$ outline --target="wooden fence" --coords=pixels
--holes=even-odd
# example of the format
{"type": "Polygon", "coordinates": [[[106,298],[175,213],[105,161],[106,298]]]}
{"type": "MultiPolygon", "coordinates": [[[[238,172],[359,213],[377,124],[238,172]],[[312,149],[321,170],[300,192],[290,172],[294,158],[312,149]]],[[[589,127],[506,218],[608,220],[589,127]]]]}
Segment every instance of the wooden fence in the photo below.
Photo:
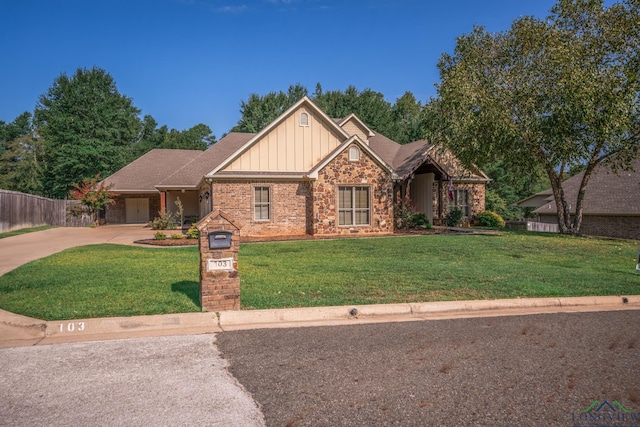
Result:
{"type": "Polygon", "coordinates": [[[527,221],[527,230],[529,231],[546,232],[557,233],[559,232],[559,228],[558,224],[550,223],[544,223],[531,221],[527,221]]]}
{"type": "Polygon", "coordinates": [[[81,227],[91,224],[91,218],[86,215],[79,217],[73,217],[68,214],[68,206],[79,203],[78,201],[72,200],[58,200],[17,192],[0,189],[0,232],[6,232],[19,229],[46,225],[59,226],[74,226],[81,227]]]}

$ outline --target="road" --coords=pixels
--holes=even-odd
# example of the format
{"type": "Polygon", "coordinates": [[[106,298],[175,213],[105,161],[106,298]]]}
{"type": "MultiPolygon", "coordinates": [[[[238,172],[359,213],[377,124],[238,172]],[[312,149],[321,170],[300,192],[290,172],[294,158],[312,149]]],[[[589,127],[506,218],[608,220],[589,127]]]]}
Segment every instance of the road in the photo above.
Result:
{"type": "Polygon", "coordinates": [[[637,417],[640,413],[640,310],[614,312],[551,314],[471,319],[441,320],[347,326],[224,332],[218,336],[218,346],[230,364],[230,371],[260,404],[268,426],[563,426],[580,425],[581,410],[585,410],[595,401],[617,401],[637,417]]]}
{"type": "Polygon", "coordinates": [[[226,364],[215,347],[213,335],[195,335],[38,346],[0,349],[0,426],[217,426],[263,426],[264,422],[258,408],[225,369],[226,364]]]}

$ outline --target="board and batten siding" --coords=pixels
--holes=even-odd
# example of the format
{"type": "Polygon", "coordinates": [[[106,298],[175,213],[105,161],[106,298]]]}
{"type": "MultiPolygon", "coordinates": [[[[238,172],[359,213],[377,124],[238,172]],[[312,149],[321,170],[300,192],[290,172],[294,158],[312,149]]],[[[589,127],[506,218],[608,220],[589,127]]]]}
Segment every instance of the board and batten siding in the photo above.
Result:
{"type": "Polygon", "coordinates": [[[265,135],[227,167],[224,171],[252,171],[275,172],[305,172],[310,170],[318,163],[338,147],[344,138],[328,127],[321,118],[304,108],[300,108],[295,111],[281,123],[265,135]],[[305,126],[300,126],[300,115],[303,111],[309,115],[309,125],[305,126]]]}

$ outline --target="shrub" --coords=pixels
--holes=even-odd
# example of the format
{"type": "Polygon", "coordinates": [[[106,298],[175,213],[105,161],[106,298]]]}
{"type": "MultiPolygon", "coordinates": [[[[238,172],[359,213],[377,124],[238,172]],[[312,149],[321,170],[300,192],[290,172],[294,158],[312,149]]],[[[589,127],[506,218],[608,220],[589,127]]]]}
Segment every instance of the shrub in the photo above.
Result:
{"type": "Polygon", "coordinates": [[[463,216],[463,212],[460,208],[456,207],[446,214],[445,219],[445,224],[450,227],[455,227],[459,225],[461,221],[463,216]]]}
{"type": "Polygon", "coordinates": [[[175,233],[171,235],[171,239],[173,240],[177,240],[185,238],[185,236],[183,234],[179,233],[175,233]]]}
{"type": "Polygon", "coordinates": [[[483,211],[477,215],[477,218],[480,224],[480,225],[488,227],[497,228],[502,228],[505,226],[505,222],[503,218],[497,213],[492,211],[483,211]]]}
{"type": "Polygon", "coordinates": [[[431,225],[425,213],[416,213],[412,214],[409,220],[410,226],[410,228],[418,228],[431,229],[431,225]]]}
{"type": "Polygon", "coordinates": [[[159,216],[153,219],[151,223],[151,229],[158,230],[174,229],[178,226],[177,220],[173,214],[169,212],[159,212],[159,216]]]}
{"type": "Polygon", "coordinates": [[[199,231],[196,226],[195,224],[192,224],[190,228],[187,230],[186,234],[187,238],[192,239],[197,239],[199,236],[199,231]]]}
{"type": "Polygon", "coordinates": [[[162,232],[156,232],[154,235],[154,239],[157,240],[164,240],[168,237],[162,232]]]}

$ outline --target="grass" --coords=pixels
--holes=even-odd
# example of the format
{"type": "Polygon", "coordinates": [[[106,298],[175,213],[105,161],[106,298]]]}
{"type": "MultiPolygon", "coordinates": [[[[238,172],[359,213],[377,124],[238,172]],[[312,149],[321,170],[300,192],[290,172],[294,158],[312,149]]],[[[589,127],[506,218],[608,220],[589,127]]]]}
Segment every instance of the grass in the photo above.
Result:
{"type": "MultiPolygon", "coordinates": [[[[634,273],[638,242],[582,238],[543,234],[505,233],[501,235],[437,235],[379,238],[242,244],[240,251],[241,307],[247,309],[499,298],[637,294],[640,278],[634,273]]],[[[199,253],[196,247],[168,248],[144,248],[105,244],[74,248],[25,265],[0,277],[0,308],[28,316],[49,320],[201,311],[198,301],[199,275],[199,253]]]]}
{"type": "Polygon", "coordinates": [[[0,239],[19,235],[34,232],[40,231],[52,228],[57,228],[54,226],[38,226],[40,227],[25,228],[12,231],[8,232],[0,233],[0,239]]]}
{"type": "Polygon", "coordinates": [[[159,314],[200,311],[199,299],[198,252],[196,248],[144,248],[110,244],[102,244],[73,248],[29,263],[0,276],[0,308],[16,313],[47,320],[159,314]]]}

